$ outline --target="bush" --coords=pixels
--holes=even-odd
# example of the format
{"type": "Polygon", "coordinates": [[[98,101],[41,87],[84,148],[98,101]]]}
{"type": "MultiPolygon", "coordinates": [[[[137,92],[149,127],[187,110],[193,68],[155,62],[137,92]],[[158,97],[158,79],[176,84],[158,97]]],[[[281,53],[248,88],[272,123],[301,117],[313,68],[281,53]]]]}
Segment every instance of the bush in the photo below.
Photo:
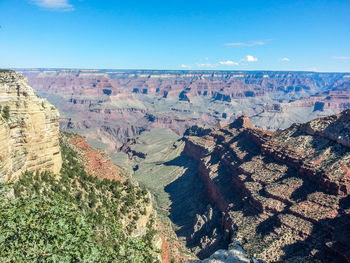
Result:
{"type": "MultiPolygon", "coordinates": [[[[79,156],[68,145],[61,141],[63,164],[60,176],[45,172],[34,174],[26,171],[13,185],[15,198],[11,199],[2,196],[1,187],[5,184],[0,184],[0,245],[0,262],[118,262],[122,263],[131,262],[135,263],[142,262],[149,263],[158,262],[155,256],[157,252],[150,241],[154,234],[151,221],[146,227],[150,230],[145,237],[132,238],[127,234],[135,227],[131,222],[123,226],[119,223],[121,218],[132,217],[130,212],[141,204],[135,199],[143,193],[129,181],[122,185],[119,181],[112,181],[107,179],[100,181],[86,173],[83,166],[79,161],[79,156]]],[[[139,215],[133,213],[135,221],[139,219],[139,215]]]]}
{"type": "Polygon", "coordinates": [[[53,199],[46,199],[42,196],[33,195],[7,199],[1,196],[0,211],[0,262],[118,262],[122,263],[133,262],[144,262],[148,263],[158,262],[155,256],[155,251],[151,242],[156,231],[150,229],[144,237],[132,238],[125,235],[124,231],[132,232],[132,225],[123,228],[115,217],[116,205],[112,205],[111,210],[99,209],[94,212],[88,208],[81,209],[72,203],[56,195],[53,199]]]}
{"type": "Polygon", "coordinates": [[[82,199],[83,193],[80,191],[78,191],[75,196],[75,198],[79,203],[82,199]]]}
{"type": "Polygon", "coordinates": [[[22,197],[11,200],[6,200],[0,204],[0,225],[2,226],[0,232],[0,262],[20,262],[24,261],[51,262],[88,262],[99,262],[93,259],[98,257],[100,253],[94,246],[92,225],[82,212],[62,200],[52,200],[49,202],[39,197],[22,197]]]}
{"type": "Polygon", "coordinates": [[[10,118],[10,108],[9,106],[5,106],[2,110],[2,117],[7,120],[10,118]]]}

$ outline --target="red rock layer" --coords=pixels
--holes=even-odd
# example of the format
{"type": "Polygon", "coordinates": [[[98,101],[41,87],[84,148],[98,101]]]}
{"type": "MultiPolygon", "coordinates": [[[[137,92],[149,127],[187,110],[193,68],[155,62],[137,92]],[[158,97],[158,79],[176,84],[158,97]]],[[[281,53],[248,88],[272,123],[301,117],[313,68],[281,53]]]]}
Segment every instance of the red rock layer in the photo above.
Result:
{"type": "Polygon", "coordinates": [[[112,180],[125,181],[127,177],[125,172],[115,166],[109,156],[104,152],[96,149],[89,146],[85,139],[77,135],[75,135],[69,139],[69,142],[74,148],[82,157],[83,163],[88,174],[89,174],[102,180],[104,178],[112,180]]]}

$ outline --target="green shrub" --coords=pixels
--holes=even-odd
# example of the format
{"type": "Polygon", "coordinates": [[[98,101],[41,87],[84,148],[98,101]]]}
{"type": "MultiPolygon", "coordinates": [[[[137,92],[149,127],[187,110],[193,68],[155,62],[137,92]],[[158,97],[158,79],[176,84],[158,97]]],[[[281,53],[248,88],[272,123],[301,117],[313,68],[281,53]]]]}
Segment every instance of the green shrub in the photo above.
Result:
{"type": "Polygon", "coordinates": [[[6,105],[2,110],[2,117],[7,120],[10,118],[10,107],[6,105]]]}
{"type": "Polygon", "coordinates": [[[79,191],[75,194],[75,198],[79,203],[82,199],[83,193],[80,191],[79,191]]]}
{"type": "MultiPolygon", "coordinates": [[[[151,242],[155,233],[151,222],[147,225],[148,231],[146,236],[135,238],[129,236],[135,226],[131,222],[123,227],[120,223],[121,216],[133,218],[130,213],[140,206],[141,200],[137,200],[143,193],[129,181],[122,184],[118,181],[112,181],[105,178],[102,182],[86,173],[77,153],[61,140],[61,144],[63,164],[60,176],[46,172],[34,174],[26,171],[13,185],[15,198],[9,199],[2,196],[2,184],[0,184],[0,214],[0,262],[129,262],[135,263],[142,262],[149,263],[158,262],[155,256],[157,251],[151,242]]],[[[139,215],[134,214],[133,219],[138,221],[139,215]]]]}
{"type": "Polygon", "coordinates": [[[122,226],[111,217],[105,217],[100,213],[90,213],[79,209],[71,203],[59,198],[52,200],[46,200],[40,196],[24,196],[19,198],[5,199],[0,203],[0,262],[98,262],[119,262],[123,263],[132,262],[157,262],[152,245],[148,241],[151,234],[147,234],[147,238],[130,238],[123,234],[122,226]]]}
{"type": "Polygon", "coordinates": [[[94,236],[91,223],[82,212],[71,206],[73,205],[58,199],[47,201],[39,197],[30,197],[26,196],[10,200],[6,200],[0,204],[0,225],[2,226],[0,232],[0,262],[26,262],[30,261],[45,262],[98,262],[93,259],[98,257],[100,253],[94,245],[94,236]]]}

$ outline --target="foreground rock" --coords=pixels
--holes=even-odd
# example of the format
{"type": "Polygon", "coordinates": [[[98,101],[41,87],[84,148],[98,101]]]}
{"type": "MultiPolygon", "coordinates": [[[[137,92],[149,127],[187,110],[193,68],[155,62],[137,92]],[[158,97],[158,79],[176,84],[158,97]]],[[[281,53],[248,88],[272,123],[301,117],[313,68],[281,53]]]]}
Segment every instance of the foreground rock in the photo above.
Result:
{"type": "Polygon", "coordinates": [[[194,227],[199,224],[194,222],[193,233],[187,236],[187,242],[202,250],[208,250],[213,247],[218,248],[217,240],[226,240],[226,245],[233,240],[239,240],[249,255],[268,262],[283,261],[305,262],[310,259],[321,259],[327,262],[350,262],[350,194],[350,150],[349,145],[350,109],[337,115],[315,120],[305,124],[295,124],[285,130],[270,133],[256,128],[244,117],[223,128],[217,128],[206,134],[196,135],[194,130],[186,139],[185,154],[198,162],[198,173],[193,183],[204,183],[206,200],[201,201],[211,203],[213,217],[209,219],[206,212],[199,216],[207,220],[197,220],[203,227],[194,227]],[[197,231],[203,231],[201,239],[194,240],[197,231]]]}
{"type": "Polygon", "coordinates": [[[257,263],[262,262],[250,257],[249,257],[247,253],[245,252],[240,243],[236,241],[230,244],[227,250],[222,249],[217,251],[212,255],[208,258],[200,261],[189,261],[189,263],[257,263]]]}
{"type": "Polygon", "coordinates": [[[7,181],[17,179],[19,175],[26,171],[32,171],[47,170],[58,174],[62,163],[59,145],[59,114],[55,107],[49,103],[44,99],[38,97],[32,88],[28,86],[26,79],[21,75],[11,71],[0,71],[0,170],[0,181],[7,181]]]}

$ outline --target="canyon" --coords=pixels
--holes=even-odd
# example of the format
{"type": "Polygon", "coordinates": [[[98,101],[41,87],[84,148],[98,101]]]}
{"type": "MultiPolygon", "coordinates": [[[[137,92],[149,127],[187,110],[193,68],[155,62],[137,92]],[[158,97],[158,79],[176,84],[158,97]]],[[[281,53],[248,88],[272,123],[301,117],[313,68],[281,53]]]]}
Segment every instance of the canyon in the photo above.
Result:
{"type": "Polygon", "coordinates": [[[60,125],[61,129],[74,131],[85,136],[89,142],[112,153],[118,151],[122,144],[146,131],[158,128],[167,128],[181,137],[186,129],[194,125],[214,125],[220,122],[230,123],[243,114],[249,116],[253,124],[265,129],[273,130],[286,128],[295,122],[305,122],[315,118],[337,113],[349,107],[350,89],[350,75],[345,73],[285,72],[261,71],[262,72],[220,71],[119,70],[40,69],[15,69],[25,76],[39,95],[46,98],[58,108],[62,118],[60,125]]]}
{"type": "MultiPolygon", "coordinates": [[[[121,180],[126,173],[150,190],[154,196],[157,213],[164,225],[173,225],[165,230],[170,234],[162,236],[168,251],[176,244],[177,249],[166,256],[169,262],[171,255],[179,255],[183,258],[194,258],[187,252],[182,243],[202,260],[214,253],[213,258],[235,252],[229,244],[237,244],[247,252],[246,260],[260,260],[268,262],[306,262],[323,259],[327,262],[349,262],[349,193],[350,189],[349,168],[349,127],[350,75],[345,73],[290,72],[186,71],[25,69],[16,69],[26,76],[37,93],[48,100],[59,109],[62,117],[60,124],[61,129],[74,132],[83,136],[90,145],[106,151],[119,168],[115,171],[108,156],[94,151],[82,152],[83,158],[89,165],[90,172],[102,176],[109,172],[121,180]],[[228,252],[214,252],[229,247],[228,252]]],[[[70,143],[84,149],[89,147],[80,136],[70,143]]]]}
{"type": "MultiPolygon", "coordinates": [[[[0,262],[30,261],[67,262],[77,261],[86,262],[105,262],[113,259],[119,262],[166,262],[169,252],[167,237],[155,230],[155,227],[170,230],[158,220],[152,204],[152,196],[145,188],[141,188],[122,168],[115,166],[109,156],[104,152],[89,146],[85,139],[76,134],[59,131],[60,115],[56,108],[45,99],[38,97],[22,75],[9,70],[0,70],[0,195],[1,199],[0,212],[1,227],[0,232],[0,262]],[[160,247],[164,249],[163,255],[160,252],[160,247]],[[83,250],[89,245],[91,250],[83,250]]],[[[171,251],[182,258],[182,254],[174,246],[171,251]]]]}

